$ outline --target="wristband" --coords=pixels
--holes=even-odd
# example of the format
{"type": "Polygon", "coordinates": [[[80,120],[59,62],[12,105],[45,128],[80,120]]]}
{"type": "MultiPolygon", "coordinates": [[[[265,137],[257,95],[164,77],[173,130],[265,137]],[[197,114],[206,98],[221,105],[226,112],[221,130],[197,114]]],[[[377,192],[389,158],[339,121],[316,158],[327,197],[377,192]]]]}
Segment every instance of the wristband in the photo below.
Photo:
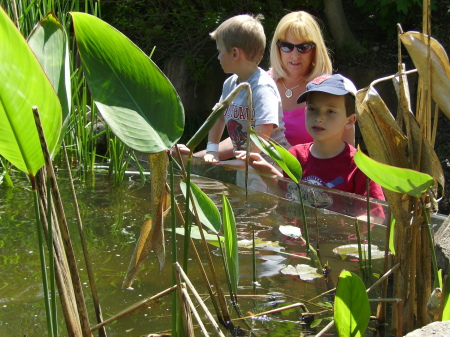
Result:
{"type": "Polygon", "coordinates": [[[219,144],[217,143],[212,142],[208,141],[206,149],[206,152],[218,152],[219,144]]]}

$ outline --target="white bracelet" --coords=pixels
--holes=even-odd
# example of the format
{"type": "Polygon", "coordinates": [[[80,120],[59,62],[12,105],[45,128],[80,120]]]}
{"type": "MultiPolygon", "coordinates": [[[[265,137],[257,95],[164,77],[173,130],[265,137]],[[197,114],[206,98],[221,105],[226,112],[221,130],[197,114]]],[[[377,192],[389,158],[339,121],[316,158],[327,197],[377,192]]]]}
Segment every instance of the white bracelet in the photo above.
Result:
{"type": "Polygon", "coordinates": [[[210,142],[210,141],[207,143],[206,152],[218,152],[219,146],[219,144],[218,143],[210,142]]]}

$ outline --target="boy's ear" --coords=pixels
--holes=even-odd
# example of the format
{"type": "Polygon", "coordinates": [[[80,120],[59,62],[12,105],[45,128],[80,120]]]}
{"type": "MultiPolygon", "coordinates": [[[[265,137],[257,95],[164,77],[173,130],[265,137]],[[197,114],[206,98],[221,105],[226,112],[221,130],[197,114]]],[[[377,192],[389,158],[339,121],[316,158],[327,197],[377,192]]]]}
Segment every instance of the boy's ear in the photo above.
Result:
{"type": "Polygon", "coordinates": [[[234,57],[235,59],[239,58],[240,54],[240,52],[239,48],[235,47],[233,47],[232,50],[233,59],[234,57]]]}
{"type": "Polygon", "coordinates": [[[357,115],[355,114],[353,114],[347,117],[348,118],[347,123],[345,127],[347,128],[354,127],[352,126],[356,123],[357,115]]]}

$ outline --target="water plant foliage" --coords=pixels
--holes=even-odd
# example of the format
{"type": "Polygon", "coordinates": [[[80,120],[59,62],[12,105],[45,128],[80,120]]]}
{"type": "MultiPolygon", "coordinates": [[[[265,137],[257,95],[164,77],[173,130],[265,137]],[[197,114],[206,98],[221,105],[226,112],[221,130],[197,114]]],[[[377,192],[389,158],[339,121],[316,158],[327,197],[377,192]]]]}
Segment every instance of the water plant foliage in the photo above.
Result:
{"type": "Polygon", "coordinates": [[[0,7],[0,38],[2,45],[0,52],[0,76],[3,80],[0,86],[0,154],[20,170],[33,175],[44,165],[44,160],[32,112],[33,105],[38,108],[42,125],[48,146],[52,155],[56,152],[62,123],[62,108],[57,95],[36,57],[23,37],[3,10],[0,7]]]}
{"type": "Polygon", "coordinates": [[[352,337],[363,336],[368,324],[370,317],[370,307],[366,290],[364,284],[356,274],[343,270],[340,274],[336,290],[334,309],[334,318],[337,330],[340,337],[352,337]]]}

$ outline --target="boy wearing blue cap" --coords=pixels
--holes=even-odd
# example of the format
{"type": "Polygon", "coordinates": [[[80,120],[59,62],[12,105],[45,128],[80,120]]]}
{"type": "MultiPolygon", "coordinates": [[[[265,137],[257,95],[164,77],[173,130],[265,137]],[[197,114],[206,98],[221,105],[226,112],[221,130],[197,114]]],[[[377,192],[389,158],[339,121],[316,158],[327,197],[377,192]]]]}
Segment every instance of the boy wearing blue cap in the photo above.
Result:
{"type": "MultiPolygon", "coordinates": [[[[354,147],[342,141],[342,136],[345,130],[353,127],[356,121],[355,106],[355,100],[356,88],[350,80],[339,74],[325,74],[309,82],[304,93],[298,98],[297,103],[307,102],[306,116],[306,124],[307,130],[314,139],[312,143],[300,144],[292,147],[288,150],[299,160],[303,170],[302,181],[343,191],[367,196],[366,185],[366,177],[356,165],[353,158],[356,151],[354,147]]],[[[280,176],[284,176],[281,172],[266,161],[258,154],[250,153],[250,165],[257,171],[280,176]]],[[[381,187],[377,184],[370,181],[370,197],[385,200],[381,187]]],[[[245,152],[241,151],[236,153],[236,158],[245,160],[245,152]]]]}

